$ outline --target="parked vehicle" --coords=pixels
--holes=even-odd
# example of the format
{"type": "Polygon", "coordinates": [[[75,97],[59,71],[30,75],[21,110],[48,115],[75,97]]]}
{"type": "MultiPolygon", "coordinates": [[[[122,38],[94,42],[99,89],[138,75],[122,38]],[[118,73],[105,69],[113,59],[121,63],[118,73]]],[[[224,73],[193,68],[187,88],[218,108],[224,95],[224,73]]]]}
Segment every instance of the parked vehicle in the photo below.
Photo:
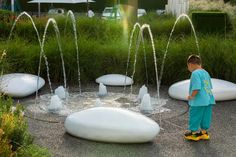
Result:
{"type": "Polygon", "coordinates": [[[121,12],[119,8],[117,7],[105,7],[105,8],[102,14],[102,19],[121,19],[121,12]]]}
{"type": "Polygon", "coordinates": [[[138,9],[137,12],[138,17],[139,17],[143,16],[147,14],[145,9],[138,9]]]}
{"type": "MultiPolygon", "coordinates": [[[[121,19],[125,16],[124,11],[123,13],[119,7],[105,7],[105,8],[102,14],[102,19],[121,19]]],[[[139,17],[143,16],[147,14],[145,9],[138,9],[137,12],[137,16],[139,17]]]]}
{"type": "Polygon", "coordinates": [[[157,11],[156,9],[156,13],[159,15],[161,15],[165,14],[165,10],[158,9],[157,11]]]}
{"type": "Polygon", "coordinates": [[[49,15],[64,15],[65,14],[65,10],[61,8],[52,8],[54,9],[49,9],[48,14],[49,15]]]}

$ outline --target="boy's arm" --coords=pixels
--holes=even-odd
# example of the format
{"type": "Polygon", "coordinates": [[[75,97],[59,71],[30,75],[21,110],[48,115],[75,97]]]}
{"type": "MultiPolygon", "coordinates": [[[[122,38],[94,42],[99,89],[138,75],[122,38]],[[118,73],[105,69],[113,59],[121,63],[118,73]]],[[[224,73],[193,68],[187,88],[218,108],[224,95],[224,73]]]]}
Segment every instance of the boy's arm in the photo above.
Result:
{"type": "Polygon", "coordinates": [[[199,89],[200,91],[202,87],[201,86],[201,80],[198,74],[199,73],[195,73],[193,72],[191,76],[190,84],[191,88],[191,92],[190,90],[191,95],[189,95],[187,99],[190,100],[194,98],[198,93],[199,89]]]}
{"type": "Polygon", "coordinates": [[[213,89],[211,78],[209,79],[210,81],[209,80],[210,83],[210,89],[213,89]]]}
{"type": "Polygon", "coordinates": [[[192,94],[189,96],[188,95],[188,100],[190,100],[194,98],[198,93],[198,90],[193,90],[192,94]]]}

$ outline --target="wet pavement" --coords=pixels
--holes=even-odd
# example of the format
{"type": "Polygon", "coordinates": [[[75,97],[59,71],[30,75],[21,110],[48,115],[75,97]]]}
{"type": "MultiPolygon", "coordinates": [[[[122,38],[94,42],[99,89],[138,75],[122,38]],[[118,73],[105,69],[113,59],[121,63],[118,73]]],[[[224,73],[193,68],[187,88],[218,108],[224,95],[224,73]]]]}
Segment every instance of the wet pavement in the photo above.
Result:
{"type": "MultiPolygon", "coordinates": [[[[236,157],[236,101],[218,102],[213,108],[213,119],[211,128],[209,132],[211,140],[207,141],[192,142],[184,140],[183,135],[188,123],[187,104],[186,102],[174,100],[168,97],[167,90],[168,92],[168,87],[162,87],[160,92],[162,98],[169,99],[164,107],[170,109],[171,111],[160,114],[156,114],[150,117],[158,123],[163,129],[153,142],[141,144],[124,144],[104,143],[91,141],[71,136],[65,132],[64,124],[65,116],[59,116],[56,114],[37,114],[26,112],[26,116],[31,117],[28,118],[29,130],[35,139],[35,143],[47,148],[48,148],[54,157],[236,157]]],[[[95,85],[90,85],[86,86],[83,86],[83,91],[96,91],[98,87],[95,85]]],[[[108,91],[117,92],[122,92],[124,88],[116,87],[108,87],[108,91]]],[[[20,102],[24,104],[34,101],[33,96],[25,99],[21,99],[20,102]]],[[[48,93],[48,89],[43,89],[40,94],[48,93]]],[[[148,89],[151,94],[155,94],[155,89],[148,89]]],[[[134,91],[138,91],[138,87],[134,87],[134,91]]],[[[78,89],[74,88],[70,91],[75,91],[78,89]]]]}

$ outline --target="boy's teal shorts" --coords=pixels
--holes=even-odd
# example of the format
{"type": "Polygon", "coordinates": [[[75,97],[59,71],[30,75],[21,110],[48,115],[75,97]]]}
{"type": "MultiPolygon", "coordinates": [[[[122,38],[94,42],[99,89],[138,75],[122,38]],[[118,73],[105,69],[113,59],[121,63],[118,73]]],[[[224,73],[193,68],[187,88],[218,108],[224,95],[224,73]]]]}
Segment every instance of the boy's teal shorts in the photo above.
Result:
{"type": "Polygon", "coordinates": [[[212,105],[208,105],[210,106],[190,106],[189,111],[189,127],[188,129],[192,131],[198,131],[199,129],[199,128],[204,130],[208,130],[210,127],[211,122],[212,118],[212,105]]]}

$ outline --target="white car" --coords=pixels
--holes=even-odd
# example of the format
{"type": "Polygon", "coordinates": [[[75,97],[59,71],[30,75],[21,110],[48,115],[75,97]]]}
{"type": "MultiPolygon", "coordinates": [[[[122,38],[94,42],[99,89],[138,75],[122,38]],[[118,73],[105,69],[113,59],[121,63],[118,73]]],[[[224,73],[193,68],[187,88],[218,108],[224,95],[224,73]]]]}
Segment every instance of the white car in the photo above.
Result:
{"type": "Polygon", "coordinates": [[[64,9],[60,8],[52,8],[54,9],[49,9],[48,14],[49,15],[64,15],[65,13],[64,9]]]}
{"type": "Polygon", "coordinates": [[[156,13],[159,15],[161,15],[165,14],[165,10],[159,9],[157,11],[156,9],[156,13]]]}
{"type": "Polygon", "coordinates": [[[138,17],[139,17],[143,16],[147,14],[145,9],[138,9],[137,11],[138,17]]]}
{"type": "Polygon", "coordinates": [[[113,7],[105,7],[105,8],[102,14],[102,19],[114,19],[116,15],[116,19],[121,19],[121,12],[119,8],[117,9],[116,14],[115,16],[115,8],[113,7]]]}
{"type": "MultiPolygon", "coordinates": [[[[113,7],[105,7],[105,8],[102,14],[102,19],[115,19],[115,8],[113,7]]],[[[116,14],[116,19],[122,19],[120,18],[124,17],[124,12],[123,14],[119,8],[118,6],[116,14]]],[[[147,14],[145,9],[138,9],[137,12],[137,16],[139,17],[143,16],[147,14]]]]}

